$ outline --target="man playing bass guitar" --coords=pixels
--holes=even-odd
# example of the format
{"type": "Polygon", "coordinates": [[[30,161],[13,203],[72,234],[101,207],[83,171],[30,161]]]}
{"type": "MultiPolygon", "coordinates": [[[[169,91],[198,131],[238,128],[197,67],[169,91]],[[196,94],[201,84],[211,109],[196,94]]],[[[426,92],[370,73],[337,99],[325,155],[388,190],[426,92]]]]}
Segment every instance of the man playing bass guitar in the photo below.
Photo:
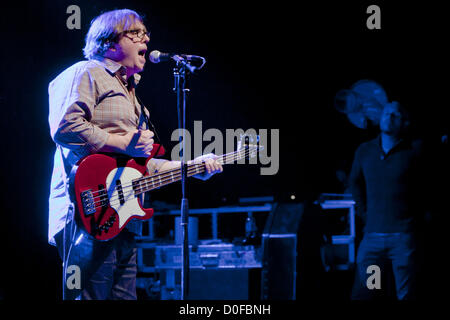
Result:
{"type": "MultiPolygon", "coordinates": [[[[81,286],[68,288],[64,282],[63,299],[136,299],[136,276],[137,272],[134,236],[140,233],[141,225],[138,220],[131,220],[118,236],[108,241],[96,241],[74,222],[73,205],[68,192],[67,179],[72,169],[80,160],[92,154],[103,153],[121,154],[131,157],[149,157],[153,149],[155,133],[150,130],[148,121],[149,113],[138,101],[135,95],[135,89],[146,61],[145,55],[150,38],[141,16],[132,10],[124,9],[105,12],[94,19],[86,36],[86,44],[83,50],[86,59],[71,66],[58,75],[49,85],[49,120],[51,136],[56,144],[56,148],[49,201],[49,243],[57,246],[65,268],[63,274],[67,274],[66,266],[77,266],[81,272],[81,286]]],[[[147,161],[148,172],[152,174],[180,167],[180,162],[153,158],[147,161]]],[[[213,156],[200,158],[205,162],[205,172],[195,175],[199,179],[206,180],[214,174],[222,171],[222,166],[213,156]]]]}

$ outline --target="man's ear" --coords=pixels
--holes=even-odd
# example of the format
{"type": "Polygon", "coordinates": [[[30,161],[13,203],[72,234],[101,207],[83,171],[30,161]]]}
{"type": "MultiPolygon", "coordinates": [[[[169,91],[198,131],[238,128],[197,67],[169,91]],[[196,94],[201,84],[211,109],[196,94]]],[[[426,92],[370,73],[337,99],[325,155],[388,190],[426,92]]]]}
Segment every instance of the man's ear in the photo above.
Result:
{"type": "Polygon", "coordinates": [[[112,51],[116,51],[115,44],[116,43],[110,42],[108,39],[103,45],[104,50],[107,51],[111,49],[112,51]]]}
{"type": "Polygon", "coordinates": [[[116,53],[117,49],[114,42],[113,42],[108,41],[103,44],[103,56],[107,58],[112,58],[116,53]]]}

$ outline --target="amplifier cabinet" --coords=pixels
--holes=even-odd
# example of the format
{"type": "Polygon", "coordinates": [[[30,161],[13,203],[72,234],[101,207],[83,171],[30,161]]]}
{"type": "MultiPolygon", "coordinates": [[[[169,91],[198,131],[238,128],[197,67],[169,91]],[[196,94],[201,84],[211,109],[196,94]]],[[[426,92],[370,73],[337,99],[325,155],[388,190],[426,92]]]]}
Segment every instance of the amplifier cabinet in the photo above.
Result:
{"type": "MultiPolygon", "coordinates": [[[[261,248],[253,246],[241,246],[225,243],[220,244],[189,246],[189,262],[190,268],[196,269],[213,268],[261,268],[262,265],[261,260],[261,248]]],[[[178,269],[182,267],[182,246],[170,244],[164,245],[158,245],[143,242],[138,244],[138,269],[142,272],[151,272],[155,269],[178,269]]]]}
{"type": "MultiPolygon", "coordinates": [[[[209,269],[190,269],[189,276],[188,300],[260,300],[260,286],[261,268],[255,268],[251,269],[245,268],[213,268],[209,269]]],[[[161,272],[161,300],[179,300],[181,297],[181,270],[171,270],[167,269],[161,272]]]]}
{"type": "Polygon", "coordinates": [[[262,300],[295,300],[296,296],[296,278],[297,274],[296,270],[297,250],[297,234],[263,234],[263,265],[261,277],[261,296],[262,300]]]}
{"type": "MultiPolygon", "coordinates": [[[[260,291],[262,260],[262,247],[248,246],[242,246],[226,243],[193,246],[189,246],[190,253],[189,258],[189,289],[188,300],[237,300],[260,299],[260,291]]],[[[159,245],[149,242],[142,242],[137,244],[138,248],[138,271],[144,273],[158,273],[161,280],[160,285],[160,298],[164,300],[181,299],[181,270],[182,264],[181,245],[168,244],[164,245],[159,245]]]]}

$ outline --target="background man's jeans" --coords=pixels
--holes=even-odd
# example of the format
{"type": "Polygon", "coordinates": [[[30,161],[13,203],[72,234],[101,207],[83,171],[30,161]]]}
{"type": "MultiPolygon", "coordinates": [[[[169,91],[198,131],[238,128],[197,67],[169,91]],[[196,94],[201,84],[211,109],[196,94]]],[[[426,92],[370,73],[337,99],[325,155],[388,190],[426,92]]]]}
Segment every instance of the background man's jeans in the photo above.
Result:
{"type": "Polygon", "coordinates": [[[384,261],[390,261],[392,266],[392,270],[395,281],[396,295],[399,300],[415,299],[417,294],[417,289],[419,266],[420,261],[419,256],[419,248],[417,239],[412,233],[367,233],[363,237],[358,250],[356,265],[356,282],[352,295],[352,299],[360,300],[373,298],[376,294],[377,289],[369,290],[366,285],[366,281],[371,274],[367,274],[367,268],[371,265],[378,265],[381,269],[381,278],[387,275],[388,271],[384,268],[390,265],[384,261]]]}
{"type": "MultiPolygon", "coordinates": [[[[69,289],[65,284],[65,299],[70,300],[116,300],[120,299],[131,300],[136,300],[136,278],[137,270],[136,255],[137,251],[134,238],[134,234],[125,229],[114,239],[104,242],[98,241],[88,237],[88,235],[76,225],[72,245],[69,252],[69,228],[71,224],[68,224],[66,230],[66,255],[69,254],[69,258],[67,266],[74,265],[78,266],[81,271],[81,289],[69,289]]],[[[63,230],[55,236],[58,252],[63,260],[63,230]]]]}

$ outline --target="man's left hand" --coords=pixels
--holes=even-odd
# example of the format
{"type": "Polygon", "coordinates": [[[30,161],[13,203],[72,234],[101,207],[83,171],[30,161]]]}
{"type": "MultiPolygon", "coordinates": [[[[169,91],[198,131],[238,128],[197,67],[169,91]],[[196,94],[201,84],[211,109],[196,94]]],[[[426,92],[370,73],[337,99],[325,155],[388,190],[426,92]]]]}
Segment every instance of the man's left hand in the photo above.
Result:
{"type": "Polygon", "coordinates": [[[206,155],[200,156],[196,158],[191,162],[194,163],[201,163],[203,160],[205,163],[205,167],[206,171],[200,174],[194,175],[193,177],[197,178],[204,181],[208,179],[215,174],[223,171],[223,168],[221,164],[217,161],[218,158],[219,157],[213,154],[208,154],[206,155]]]}

